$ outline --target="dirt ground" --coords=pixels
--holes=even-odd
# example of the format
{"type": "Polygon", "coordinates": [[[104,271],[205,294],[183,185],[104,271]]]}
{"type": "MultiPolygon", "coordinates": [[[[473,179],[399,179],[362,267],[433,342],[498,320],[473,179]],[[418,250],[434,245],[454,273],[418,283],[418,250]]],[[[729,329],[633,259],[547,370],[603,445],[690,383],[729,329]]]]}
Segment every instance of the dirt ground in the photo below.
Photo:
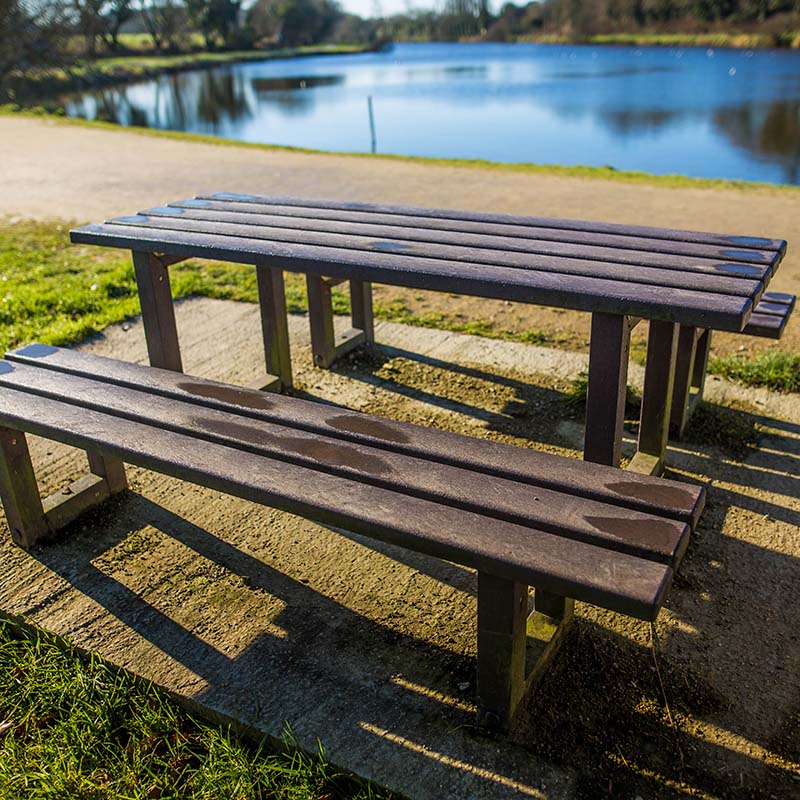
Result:
{"type": "MultiPolygon", "coordinates": [[[[800,609],[794,600],[800,580],[798,461],[800,454],[800,408],[783,398],[715,381],[708,396],[726,398],[726,407],[710,402],[696,418],[685,441],[670,447],[671,478],[708,485],[709,503],[656,627],[657,649],[649,626],[580,603],[576,628],[509,739],[481,738],[472,729],[475,641],[475,579],[471,571],[322,527],[134,468],[131,494],[76,523],[62,542],[25,554],[1,540],[0,609],[22,615],[163,685],[204,709],[278,736],[287,721],[299,742],[310,749],[321,736],[333,761],[415,798],[532,797],[555,798],[783,798],[797,796],[800,784],[800,609]]],[[[304,316],[291,318],[297,394],[387,416],[577,457],[581,447],[583,409],[567,400],[567,391],[586,358],[537,347],[382,323],[376,332],[382,345],[373,354],[357,353],[329,372],[311,366],[304,316]]],[[[243,383],[258,374],[258,318],[255,306],[199,299],[179,303],[178,318],[188,372],[243,383]]],[[[78,453],[35,439],[33,451],[44,492],[59,488],[84,470],[78,453]]],[[[146,358],[139,323],[111,327],[87,348],[131,360],[146,358]]],[[[625,436],[629,456],[635,436],[634,409],[625,436]]]]}
{"type": "MultiPolygon", "coordinates": [[[[475,636],[475,581],[472,572],[333,531],[139,470],[131,470],[133,493],[74,525],[65,541],[27,555],[0,536],[0,610],[25,616],[215,712],[277,735],[288,720],[298,741],[311,749],[320,735],[334,761],[416,798],[463,797],[785,798],[800,796],[800,574],[800,406],[795,399],[714,380],[685,440],[670,447],[671,478],[708,485],[709,502],[653,636],[649,626],[581,604],[572,637],[508,740],[477,737],[471,726],[475,636]]],[[[0,215],[94,221],[199,193],[220,190],[403,202],[727,231],[788,238],[791,249],[771,288],[797,293],[800,278],[800,191],[682,189],[388,161],[217,147],[28,119],[0,117],[0,145],[5,153],[0,215]]],[[[581,448],[582,408],[567,401],[567,389],[585,363],[588,316],[481,302],[481,316],[509,329],[541,329],[562,351],[383,323],[377,333],[383,345],[370,355],[356,354],[329,373],[312,368],[302,317],[292,319],[298,394],[360,410],[578,457],[581,448]]],[[[258,320],[254,306],[193,299],[178,305],[187,372],[243,383],[258,374],[258,320]]],[[[84,470],[79,454],[36,440],[33,447],[44,492],[60,488],[84,470]]],[[[88,348],[124,359],[145,360],[140,326],[135,322],[111,328],[88,348]]],[[[412,309],[470,317],[472,299],[416,294],[402,298],[412,309]]],[[[768,345],[718,336],[716,347],[732,352],[768,345]]],[[[800,327],[795,320],[781,346],[797,351],[800,327]]],[[[625,450],[630,456],[636,431],[632,413],[625,450]]]]}

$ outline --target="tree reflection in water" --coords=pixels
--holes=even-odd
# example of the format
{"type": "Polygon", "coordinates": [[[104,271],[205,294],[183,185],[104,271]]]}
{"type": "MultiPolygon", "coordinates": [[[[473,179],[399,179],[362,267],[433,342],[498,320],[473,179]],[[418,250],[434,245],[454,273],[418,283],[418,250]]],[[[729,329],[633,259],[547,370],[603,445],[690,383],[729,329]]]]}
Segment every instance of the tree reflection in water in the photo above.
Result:
{"type": "Polygon", "coordinates": [[[761,161],[780,164],[787,183],[797,185],[800,180],[800,100],[787,100],[761,104],[751,104],[720,109],[714,115],[715,126],[733,144],[761,161]]]}

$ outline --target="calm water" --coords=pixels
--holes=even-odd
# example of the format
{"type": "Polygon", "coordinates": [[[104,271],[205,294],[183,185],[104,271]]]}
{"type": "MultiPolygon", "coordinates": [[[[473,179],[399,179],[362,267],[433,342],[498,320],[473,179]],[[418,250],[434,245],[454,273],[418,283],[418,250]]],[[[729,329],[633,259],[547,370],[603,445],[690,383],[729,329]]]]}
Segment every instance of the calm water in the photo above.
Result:
{"type": "Polygon", "coordinates": [[[180,74],[116,89],[105,89],[67,100],[68,114],[131,124],[211,134],[232,139],[341,151],[368,151],[371,147],[367,97],[373,96],[378,152],[569,165],[610,165],[618,169],[788,183],[800,183],[800,52],[476,44],[403,44],[389,52],[244,64],[180,74]]]}

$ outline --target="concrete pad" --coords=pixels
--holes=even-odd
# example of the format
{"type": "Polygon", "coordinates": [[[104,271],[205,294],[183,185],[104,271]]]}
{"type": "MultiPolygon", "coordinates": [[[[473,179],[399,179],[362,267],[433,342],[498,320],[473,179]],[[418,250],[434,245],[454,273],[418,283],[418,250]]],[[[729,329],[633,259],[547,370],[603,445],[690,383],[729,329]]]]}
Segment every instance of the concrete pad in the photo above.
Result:
{"type": "MultiPolygon", "coordinates": [[[[6,578],[0,589],[0,609],[24,616],[218,714],[279,738],[288,724],[299,745],[313,752],[320,737],[331,761],[413,798],[571,797],[572,770],[552,765],[509,743],[484,736],[474,731],[475,577],[471,571],[350,534],[341,534],[292,516],[131,467],[132,494],[80,522],[66,540],[28,554],[11,546],[4,530],[0,558],[6,578]]],[[[176,304],[186,372],[244,383],[258,374],[261,360],[257,306],[201,299],[176,304]]],[[[366,400],[363,384],[311,367],[306,317],[293,316],[290,324],[299,381],[320,397],[355,407],[366,400]]],[[[52,491],[85,470],[81,453],[34,438],[31,446],[43,491],[52,491]]],[[[142,328],[136,321],[112,327],[84,349],[139,362],[147,361],[142,328]]],[[[420,343],[400,325],[378,327],[379,337],[413,348],[420,343]]],[[[427,340],[441,344],[450,335],[418,330],[427,340]]]]}
{"type": "MultiPolygon", "coordinates": [[[[488,739],[473,728],[476,586],[470,571],[131,467],[132,492],[77,523],[66,540],[28,554],[10,545],[7,531],[0,531],[0,610],[27,618],[171,690],[186,701],[279,738],[287,724],[300,746],[313,751],[319,736],[333,762],[413,798],[574,798],[578,776],[571,765],[553,764],[523,748],[524,739],[488,739]]],[[[746,468],[719,460],[714,451],[678,447],[669,453],[692,480],[711,471],[744,509],[758,486],[777,520],[763,540],[747,518],[725,518],[727,549],[747,545],[748,558],[729,559],[739,586],[789,586],[799,553],[788,533],[797,495],[796,478],[778,472],[770,449],[786,460],[789,446],[782,438],[771,440],[762,462],[746,468]]],[[[483,369],[501,382],[555,374],[566,379],[587,366],[585,356],[382,322],[375,331],[386,355],[412,353],[418,362],[451,363],[453,372],[483,369]]],[[[186,372],[244,384],[263,371],[257,306],[191,298],[176,304],[186,372]]],[[[308,396],[358,409],[387,410],[387,389],[354,370],[321,371],[311,366],[306,317],[289,318],[297,385],[308,396]]],[[[738,636],[718,653],[689,648],[697,667],[724,677],[736,698],[730,709],[753,708],[749,682],[738,681],[730,671],[750,656],[754,675],[771,657],[748,648],[758,629],[758,618],[737,616],[738,636]]],[[[715,723],[731,741],[767,741],[793,696],[793,688],[779,682],[758,687],[764,708],[757,727],[735,716],[716,715],[715,723]]],[[[674,603],[664,612],[662,637],[675,651],[710,622],[692,585],[673,590],[674,603]]],[[[31,447],[44,493],[57,489],[86,470],[80,453],[35,439],[31,447]]],[[[489,413],[457,402],[446,403],[434,393],[402,399],[420,419],[440,424],[443,407],[454,419],[453,428],[485,435],[489,413]]],[[[146,361],[142,326],[135,320],[109,328],[84,349],[133,361],[146,361]]],[[[721,595],[730,605],[739,596],[706,567],[704,558],[686,566],[690,581],[703,586],[704,603],[721,595]]],[[[584,607],[580,615],[640,641],[646,626],[584,607]]],[[[763,407],[780,409],[795,453],[800,411],[769,394],[763,407]]],[[[783,631],[797,629],[797,612],[783,603],[768,633],[779,652],[783,631]]],[[[720,381],[719,393],[740,397],[748,392],[720,381]]],[[[717,541],[707,533],[699,548],[717,541]]],[[[797,656],[784,649],[782,658],[795,661],[797,656]]],[[[718,636],[731,624],[724,616],[718,636]]]]}

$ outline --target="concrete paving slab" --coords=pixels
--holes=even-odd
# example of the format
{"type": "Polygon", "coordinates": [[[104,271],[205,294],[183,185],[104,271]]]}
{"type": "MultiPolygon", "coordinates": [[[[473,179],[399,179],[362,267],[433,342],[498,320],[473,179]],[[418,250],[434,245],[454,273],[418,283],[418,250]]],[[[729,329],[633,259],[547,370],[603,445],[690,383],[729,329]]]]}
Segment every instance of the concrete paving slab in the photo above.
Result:
{"type": "MultiPolygon", "coordinates": [[[[573,798],[577,779],[573,767],[553,764],[511,741],[483,737],[472,728],[475,639],[475,576],[470,570],[340,532],[139,469],[130,469],[133,492],[78,523],[65,541],[27,553],[12,547],[6,531],[0,532],[0,610],[26,617],[218,714],[279,737],[288,723],[299,745],[314,751],[319,736],[333,762],[413,798],[573,798]]],[[[257,306],[205,299],[189,299],[176,304],[186,372],[245,384],[262,370],[257,306]]],[[[585,356],[382,322],[376,331],[385,353],[415,353],[420,361],[450,362],[458,369],[569,377],[585,367],[585,356]]],[[[296,380],[310,396],[358,409],[375,408],[387,390],[345,370],[323,371],[312,368],[305,316],[290,317],[296,380]]],[[[85,470],[80,453],[36,439],[32,449],[43,491],[53,491],[85,470]]],[[[132,361],[146,361],[143,332],[137,319],[111,328],[84,348],[132,361]]],[[[676,589],[676,607],[664,612],[677,643],[692,617],[695,592],[676,589]]],[[[797,430],[800,410],[768,393],[762,404],[797,430]]],[[[678,449],[679,469],[703,473],[710,454],[678,449]]],[[[722,466],[721,485],[746,496],[740,466],[722,466]]],[[[788,580],[793,566],[784,557],[768,568],[761,557],[761,575],[775,569],[773,586],[788,580]]],[[[463,419],[467,431],[486,422],[455,403],[449,413],[463,419]]],[[[769,495],[782,530],[788,526],[783,497],[769,495]]],[[[406,400],[418,409],[443,410],[433,396],[406,400]]],[[[771,708],[784,708],[790,688],[775,686],[771,708]]],[[[750,396],[746,390],[721,382],[714,390],[726,396],[750,396]]],[[[786,485],[770,483],[770,490],[796,496],[793,478],[786,485]]],[[[797,623],[789,609],[774,636],[797,623]]],[[[719,670],[742,658],[734,646],[719,670]]],[[[770,482],[775,471],[768,460],[761,470],[770,482]]],[[[731,561],[746,573],[750,560],[731,561]]],[[[740,585],[751,585],[743,572],[740,585]]]]}

